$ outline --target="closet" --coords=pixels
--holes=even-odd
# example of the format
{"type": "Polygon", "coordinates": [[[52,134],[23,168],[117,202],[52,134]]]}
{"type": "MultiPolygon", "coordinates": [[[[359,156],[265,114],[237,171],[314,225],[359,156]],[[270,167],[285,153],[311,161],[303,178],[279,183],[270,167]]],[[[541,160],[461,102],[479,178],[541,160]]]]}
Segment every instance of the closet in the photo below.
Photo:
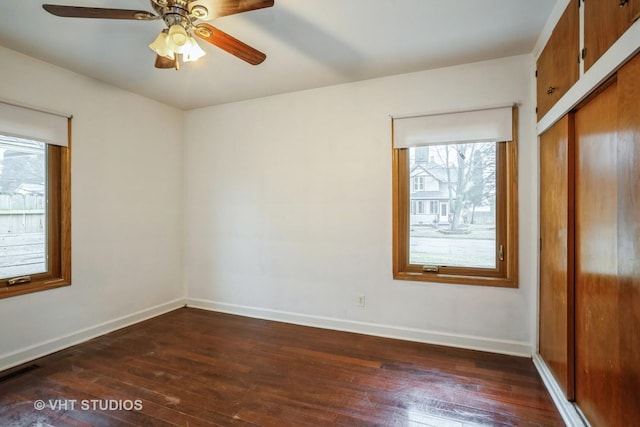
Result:
{"type": "Polygon", "coordinates": [[[640,56],[636,55],[583,102],[540,136],[540,331],[539,352],[569,401],[573,401],[592,426],[636,426],[640,417],[640,81],[640,56]]]}
{"type": "Polygon", "coordinates": [[[536,63],[540,177],[539,332],[538,352],[546,374],[553,377],[552,393],[558,398],[575,403],[576,414],[565,413],[575,422],[578,413],[592,426],[624,426],[639,425],[640,415],[640,52],[640,0],[567,0],[565,8],[536,63]]]}

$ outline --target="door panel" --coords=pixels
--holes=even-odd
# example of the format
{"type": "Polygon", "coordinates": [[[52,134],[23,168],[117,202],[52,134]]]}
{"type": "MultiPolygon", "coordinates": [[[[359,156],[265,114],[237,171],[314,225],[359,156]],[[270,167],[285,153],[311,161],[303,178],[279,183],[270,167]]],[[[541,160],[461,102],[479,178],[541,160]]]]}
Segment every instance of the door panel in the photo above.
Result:
{"type": "Polygon", "coordinates": [[[576,350],[575,397],[579,407],[594,426],[620,426],[620,361],[619,344],[620,330],[618,320],[619,305],[618,268],[618,232],[617,109],[617,84],[615,82],[575,113],[576,162],[576,315],[576,350]]]}
{"type": "Polygon", "coordinates": [[[618,244],[619,309],[618,320],[620,334],[621,400],[622,425],[635,425],[640,418],[640,315],[640,130],[640,55],[633,59],[618,72],[618,91],[619,95],[618,116],[618,244]]]}
{"type": "Polygon", "coordinates": [[[638,13],[640,10],[640,0],[630,0],[621,4],[621,0],[597,0],[584,2],[584,43],[585,47],[584,66],[586,72],[615,42],[633,23],[638,17],[638,13]]]}
{"type": "Polygon", "coordinates": [[[570,0],[566,8],[553,31],[551,36],[537,61],[537,117],[539,121],[549,110],[575,83],[579,77],[579,64],[577,60],[579,53],[579,17],[578,0],[570,0]]]}
{"type": "Polygon", "coordinates": [[[573,178],[573,115],[567,115],[540,137],[540,236],[541,240],[540,263],[540,331],[539,352],[570,400],[574,399],[574,334],[573,243],[574,239],[573,214],[574,203],[573,178]]]}

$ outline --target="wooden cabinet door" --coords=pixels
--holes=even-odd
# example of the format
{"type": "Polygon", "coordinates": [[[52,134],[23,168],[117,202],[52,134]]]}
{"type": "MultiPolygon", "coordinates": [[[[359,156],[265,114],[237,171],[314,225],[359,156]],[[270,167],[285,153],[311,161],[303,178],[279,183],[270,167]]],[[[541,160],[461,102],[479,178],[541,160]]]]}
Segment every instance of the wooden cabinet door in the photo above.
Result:
{"type": "Polygon", "coordinates": [[[586,72],[632,24],[639,17],[640,9],[640,0],[587,0],[584,4],[584,45],[585,49],[584,62],[584,68],[586,72]]]}
{"type": "Polygon", "coordinates": [[[569,89],[579,78],[579,17],[578,0],[571,0],[553,31],[551,36],[537,62],[537,117],[539,121],[549,110],[569,89]]]}
{"type": "Polygon", "coordinates": [[[574,229],[573,225],[574,203],[574,172],[573,115],[567,115],[540,137],[540,278],[539,352],[570,401],[574,398],[574,310],[573,255],[574,229]]]}
{"type": "Polygon", "coordinates": [[[620,426],[620,390],[619,386],[620,364],[619,344],[620,328],[617,315],[619,311],[618,258],[618,200],[617,141],[617,85],[615,82],[575,113],[575,131],[577,162],[576,167],[576,287],[575,318],[576,350],[575,396],[577,404],[593,426],[620,426]]]}
{"type": "Polygon", "coordinates": [[[629,10],[629,15],[631,18],[631,26],[635,22],[639,20],[640,20],[640,0],[630,0],[629,2],[630,12],[629,10]]]}

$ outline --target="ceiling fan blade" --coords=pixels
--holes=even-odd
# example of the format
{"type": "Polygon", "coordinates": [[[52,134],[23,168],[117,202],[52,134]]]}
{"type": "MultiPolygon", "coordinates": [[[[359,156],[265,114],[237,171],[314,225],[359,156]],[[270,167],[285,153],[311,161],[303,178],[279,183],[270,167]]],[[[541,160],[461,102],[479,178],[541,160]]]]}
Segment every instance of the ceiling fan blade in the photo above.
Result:
{"type": "Polygon", "coordinates": [[[257,65],[261,63],[265,60],[266,56],[265,54],[244,43],[222,31],[206,23],[201,23],[195,27],[194,34],[200,38],[253,65],[257,65]]]}
{"type": "Polygon", "coordinates": [[[85,18],[116,19],[147,20],[153,20],[159,18],[152,13],[146,11],[121,9],[98,8],[84,7],[68,6],[47,4],[43,4],[43,8],[48,12],[56,16],[62,17],[85,18]]]}
{"type": "Polygon", "coordinates": [[[217,6],[212,12],[213,17],[221,17],[255,10],[274,6],[274,0],[219,0],[217,6]]]}
{"type": "Polygon", "coordinates": [[[156,58],[155,63],[155,67],[159,69],[174,69],[172,68],[178,69],[177,60],[175,59],[171,59],[163,56],[157,55],[156,58]]]}

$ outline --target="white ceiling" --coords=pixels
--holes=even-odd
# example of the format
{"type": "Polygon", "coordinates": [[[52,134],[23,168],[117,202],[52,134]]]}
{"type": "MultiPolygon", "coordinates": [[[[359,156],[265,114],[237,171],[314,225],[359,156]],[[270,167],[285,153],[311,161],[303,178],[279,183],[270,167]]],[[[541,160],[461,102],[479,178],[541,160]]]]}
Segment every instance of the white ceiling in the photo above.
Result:
{"type": "Polygon", "coordinates": [[[252,66],[205,42],[198,42],[208,54],[197,62],[184,64],[179,71],[154,69],[155,54],[147,47],[164,27],[163,21],[123,21],[56,17],[44,11],[40,4],[47,3],[77,6],[153,10],[149,0],[81,0],[5,1],[0,14],[0,45],[182,109],[188,109],[378,77],[520,54],[531,52],[557,0],[275,0],[275,7],[220,18],[209,23],[267,54],[267,59],[259,66],[252,66]]]}

